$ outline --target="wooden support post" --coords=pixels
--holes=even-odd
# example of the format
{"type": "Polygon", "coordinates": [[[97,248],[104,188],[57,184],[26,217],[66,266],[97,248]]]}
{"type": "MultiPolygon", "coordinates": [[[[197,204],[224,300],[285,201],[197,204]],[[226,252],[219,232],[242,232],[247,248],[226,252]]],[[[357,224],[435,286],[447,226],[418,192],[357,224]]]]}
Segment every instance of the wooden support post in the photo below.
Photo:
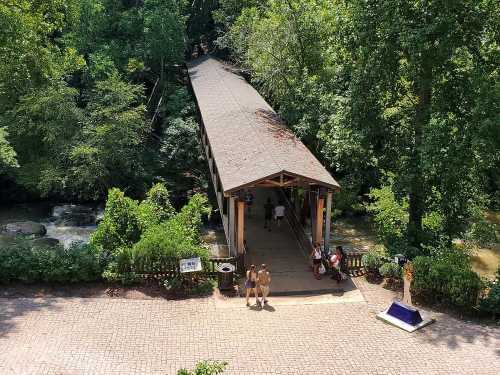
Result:
{"type": "Polygon", "coordinates": [[[228,219],[229,223],[228,234],[229,236],[228,241],[229,239],[230,256],[234,256],[238,254],[236,254],[235,233],[235,221],[236,217],[235,212],[235,197],[231,196],[227,199],[229,200],[228,219]]]}
{"type": "Polygon", "coordinates": [[[315,242],[319,242],[316,236],[317,232],[316,230],[317,212],[317,197],[315,193],[309,189],[307,198],[310,210],[310,218],[311,236],[313,246],[315,242]]]}
{"type": "Polygon", "coordinates": [[[325,225],[324,240],[324,247],[327,252],[330,248],[330,242],[331,224],[332,204],[332,200],[333,192],[329,190],[327,194],[326,207],[325,225]]]}
{"type": "Polygon", "coordinates": [[[243,200],[239,200],[237,205],[238,209],[237,210],[238,214],[237,227],[237,254],[239,255],[244,253],[244,221],[245,203],[243,200]]]}
{"type": "Polygon", "coordinates": [[[318,198],[317,201],[316,217],[315,224],[315,238],[317,242],[320,242],[322,238],[323,226],[323,216],[324,198],[318,198]]]}

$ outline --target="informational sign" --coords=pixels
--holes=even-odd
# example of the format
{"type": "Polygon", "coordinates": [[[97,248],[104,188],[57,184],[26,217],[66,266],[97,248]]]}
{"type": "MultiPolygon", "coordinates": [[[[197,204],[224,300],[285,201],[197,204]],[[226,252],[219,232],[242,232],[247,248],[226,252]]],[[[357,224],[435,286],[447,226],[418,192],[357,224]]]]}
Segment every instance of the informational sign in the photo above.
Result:
{"type": "Polygon", "coordinates": [[[194,272],[201,271],[202,269],[201,259],[198,256],[197,258],[181,259],[180,262],[180,272],[183,273],[194,272]]]}

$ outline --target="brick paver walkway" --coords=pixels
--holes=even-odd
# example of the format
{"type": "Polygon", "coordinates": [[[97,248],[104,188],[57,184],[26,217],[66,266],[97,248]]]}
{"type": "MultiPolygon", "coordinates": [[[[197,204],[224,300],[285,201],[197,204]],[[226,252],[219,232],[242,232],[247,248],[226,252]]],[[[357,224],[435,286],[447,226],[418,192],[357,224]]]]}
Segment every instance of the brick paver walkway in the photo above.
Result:
{"type": "Polygon", "coordinates": [[[47,374],[54,375],[79,374],[174,374],[182,366],[190,367],[203,358],[229,361],[227,374],[497,374],[500,363],[500,329],[462,322],[446,316],[440,316],[438,322],[414,334],[409,334],[376,320],[371,305],[364,302],[353,303],[276,305],[273,309],[258,311],[219,301],[212,298],[181,301],[80,298],[33,299],[24,298],[12,299],[0,298],[0,374],[47,374]]]}

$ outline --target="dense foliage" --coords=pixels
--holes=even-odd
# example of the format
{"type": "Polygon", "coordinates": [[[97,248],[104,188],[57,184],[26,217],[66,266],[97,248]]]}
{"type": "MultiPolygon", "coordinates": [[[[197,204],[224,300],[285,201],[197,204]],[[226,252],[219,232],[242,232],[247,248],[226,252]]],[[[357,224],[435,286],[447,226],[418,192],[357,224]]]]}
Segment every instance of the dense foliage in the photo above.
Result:
{"type": "Polygon", "coordinates": [[[402,277],[402,269],[397,263],[391,262],[387,262],[382,265],[379,269],[379,273],[385,278],[394,279],[401,279],[402,277]]]}
{"type": "Polygon", "coordinates": [[[487,282],[487,290],[486,294],[481,301],[479,307],[483,311],[495,315],[500,316],[500,267],[497,271],[495,280],[487,282]]]}
{"type": "Polygon", "coordinates": [[[103,218],[96,231],[91,238],[91,244],[99,249],[104,258],[109,262],[104,275],[106,279],[114,281],[131,282],[136,280],[136,274],[147,274],[164,273],[171,270],[178,265],[179,260],[185,258],[200,257],[205,266],[209,256],[208,250],[202,246],[200,232],[203,216],[208,215],[211,210],[206,197],[200,194],[193,195],[180,211],[176,212],[170,203],[168,190],[161,184],[156,184],[148,191],[146,199],[140,202],[125,196],[123,192],[116,188],[110,190],[103,218]]]}
{"type": "Polygon", "coordinates": [[[215,361],[202,361],[197,364],[194,370],[190,371],[186,369],[182,369],[177,372],[177,375],[218,375],[223,373],[226,366],[227,366],[227,362],[215,361]]]}
{"type": "Polygon", "coordinates": [[[143,1],[113,0],[49,0],[45,1],[7,0],[0,4],[0,144],[0,178],[2,198],[22,200],[27,196],[87,200],[102,199],[111,187],[125,188],[133,195],[142,195],[153,180],[163,180],[177,193],[185,195],[186,191],[204,185],[204,176],[201,172],[193,105],[185,90],[179,65],[185,60],[187,5],[183,0],[147,0],[143,1]],[[172,149],[171,145],[183,145],[183,152],[172,149]],[[177,165],[186,162],[182,171],[177,165]],[[180,181],[183,186],[173,189],[180,181]]]}
{"type": "MultiPolygon", "coordinates": [[[[498,32],[500,19],[493,0],[448,1],[310,0],[222,1],[213,18],[219,23],[219,47],[228,49],[235,60],[248,69],[254,82],[273,102],[283,117],[312,150],[341,177],[343,185],[359,194],[371,190],[371,212],[380,213],[376,221],[388,246],[394,239],[399,247],[411,246],[418,249],[444,237],[463,235],[471,226],[481,222],[484,206],[498,207],[500,156],[500,134],[498,126],[498,106],[500,95],[498,74],[499,58],[498,32]]],[[[351,202],[356,203],[355,196],[350,195],[351,202]]]]}
{"type": "Polygon", "coordinates": [[[58,282],[62,283],[77,282],[86,282],[100,280],[103,270],[103,265],[100,253],[96,248],[90,245],[80,244],[74,244],[69,248],[65,249],[63,246],[59,245],[52,247],[46,247],[34,246],[28,241],[17,241],[10,245],[0,247],[0,282],[4,283],[16,281],[20,281],[28,283],[37,282],[58,282]]]}
{"type": "Polygon", "coordinates": [[[412,293],[417,296],[427,301],[437,303],[445,304],[466,310],[470,310],[478,305],[480,293],[483,287],[482,282],[478,275],[472,271],[468,262],[461,261],[454,257],[424,256],[418,256],[413,260],[414,273],[414,277],[412,285],[412,293]]]}

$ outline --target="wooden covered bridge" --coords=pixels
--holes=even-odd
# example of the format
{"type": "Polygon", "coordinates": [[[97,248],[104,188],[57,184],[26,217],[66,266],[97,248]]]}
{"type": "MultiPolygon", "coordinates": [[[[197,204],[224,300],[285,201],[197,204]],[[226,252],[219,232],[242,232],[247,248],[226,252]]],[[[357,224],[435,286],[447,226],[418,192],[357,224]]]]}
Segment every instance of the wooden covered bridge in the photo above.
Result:
{"type": "MultiPolygon", "coordinates": [[[[245,243],[252,234],[245,226],[246,216],[243,196],[245,189],[251,189],[259,195],[266,195],[270,194],[286,201],[288,221],[294,234],[302,229],[310,242],[323,242],[325,247],[329,248],[331,210],[333,193],[340,188],[337,182],[298,138],[285,126],[276,113],[260,94],[228,65],[210,56],[205,56],[189,62],[188,69],[192,89],[196,99],[202,123],[201,136],[205,150],[231,256],[237,256],[245,253],[245,243]]],[[[265,232],[253,232],[255,236],[266,236],[265,232]]],[[[258,205],[264,202],[264,198],[255,200],[258,205]]]]}

